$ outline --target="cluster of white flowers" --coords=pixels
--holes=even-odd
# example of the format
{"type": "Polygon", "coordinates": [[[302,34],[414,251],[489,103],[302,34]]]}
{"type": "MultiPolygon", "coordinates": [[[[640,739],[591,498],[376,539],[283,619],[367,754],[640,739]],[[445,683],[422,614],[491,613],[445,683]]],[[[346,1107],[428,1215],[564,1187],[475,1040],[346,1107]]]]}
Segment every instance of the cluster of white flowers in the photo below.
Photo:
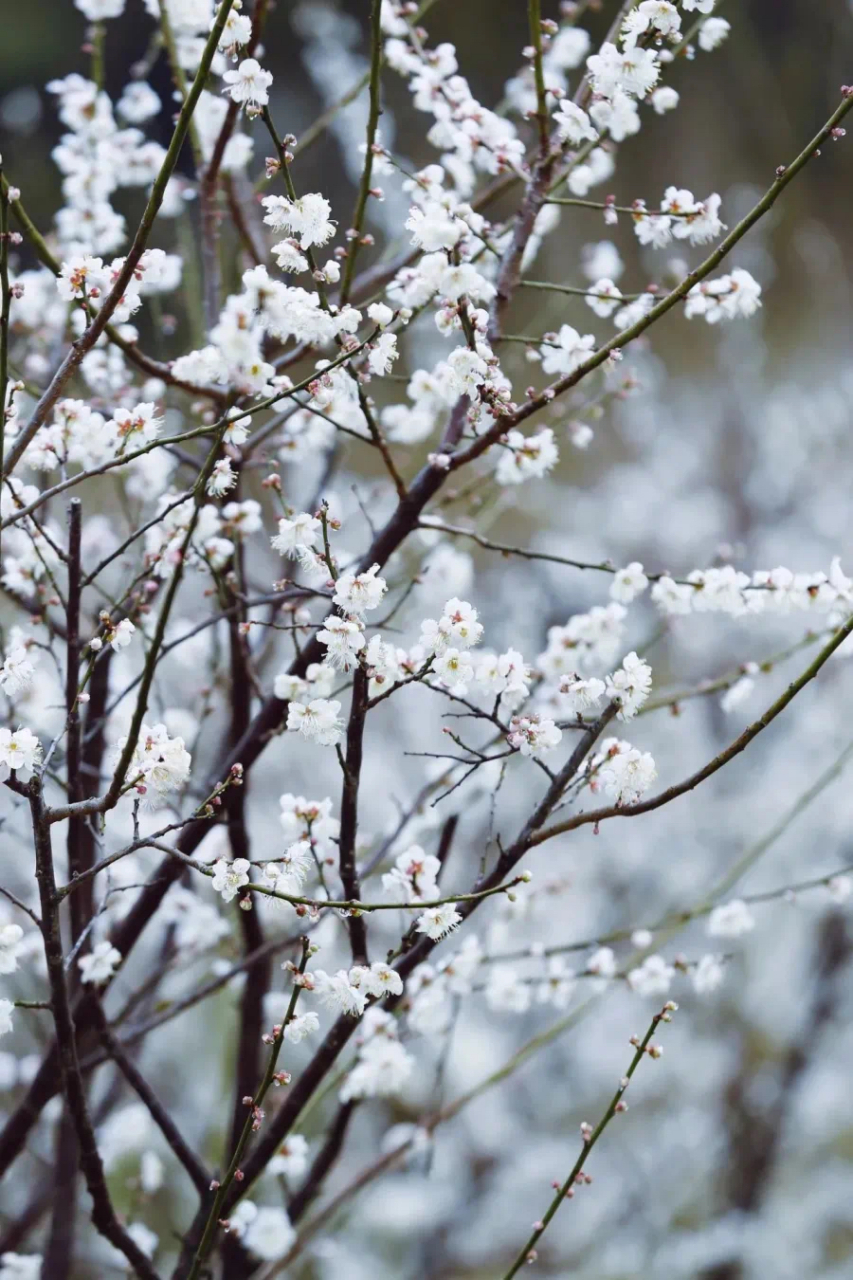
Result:
{"type": "MultiPolygon", "coordinates": [[[[347,1075],[339,1093],[342,1102],[371,1097],[387,1097],[398,1094],[415,1068],[415,1059],[399,1041],[396,1021],[392,1015],[378,1008],[370,1008],[365,1013],[357,1042],[358,1050],[356,1063],[347,1075]]],[[[398,978],[399,990],[402,991],[402,984],[398,978]]]]}
{"type": "Polygon", "coordinates": [[[615,658],[621,642],[626,610],[621,604],[615,602],[605,606],[595,606],[588,613],[575,615],[563,626],[555,626],[548,629],[548,647],[537,659],[537,667],[550,682],[558,683],[563,676],[578,671],[585,673],[609,667],[615,658]]]}
{"type": "Polygon", "coordinates": [[[312,971],[313,988],[323,1004],[335,1012],[361,1018],[369,999],[381,999],[388,995],[399,995],[402,991],[402,981],[397,973],[386,962],[376,961],[370,967],[358,965],[348,970],[340,970],[332,975],[321,969],[312,971]]]}
{"type": "Polygon", "coordinates": [[[752,317],[761,305],[761,286],[746,269],[736,268],[730,273],[714,280],[704,281],[691,289],[687,296],[684,311],[686,318],[701,316],[711,325],[727,320],[752,317]]]}
{"type": "Polygon", "coordinates": [[[784,615],[793,612],[808,612],[843,617],[853,608],[853,581],[842,572],[839,557],[832,559],[829,572],[795,573],[782,565],[770,571],[759,570],[750,575],[729,565],[690,572],[685,580],[677,581],[665,574],[655,582],[651,591],[652,598],[663,613],[673,615],[710,612],[725,613],[734,616],[763,613],[784,615]]]}
{"type": "Polygon", "coordinates": [[[562,741],[562,732],[553,720],[534,713],[513,717],[507,739],[508,743],[526,756],[540,757],[555,749],[562,741]]]}
{"type": "Polygon", "coordinates": [[[633,718],[646,700],[651,689],[652,675],[650,666],[633,651],[624,658],[622,666],[606,678],[606,693],[608,698],[619,705],[618,719],[623,720],[633,718]]]}
{"type": "Polygon", "coordinates": [[[634,803],[641,798],[657,777],[655,762],[650,753],[642,752],[627,742],[609,737],[601,743],[600,751],[589,760],[587,768],[591,789],[603,788],[605,794],[620,806],[634,803]]]}
{"type": "MultiPolygon", "coordinates": [[[[189,779],[191,768],[191,757],[186,748],[182,737],[171,737],[164,723],[149,726],[143,722],[128,766],[127,777],[139,795],[147,795],[153,804],[164,799],[170,792],[180,789],[189,779]]],[[[120,758],[128,742],[128,738],[124,737],[118,740],[116,759],[120,758]]]]}
{"type": "Polygon", "coordinates": [[[640,243],[658,249],[667,247],[673,238],[677,240],[686,240],[692,245],[704,245],[719,237],[726,228],[719,216],[721,197],[715,193],[710,195],[703,201],[697,201],[689,190],[669,186],[666,190],[659,211],[649,212],[642,200],[634,201],[633,214],[635,232],[640,243]]]}

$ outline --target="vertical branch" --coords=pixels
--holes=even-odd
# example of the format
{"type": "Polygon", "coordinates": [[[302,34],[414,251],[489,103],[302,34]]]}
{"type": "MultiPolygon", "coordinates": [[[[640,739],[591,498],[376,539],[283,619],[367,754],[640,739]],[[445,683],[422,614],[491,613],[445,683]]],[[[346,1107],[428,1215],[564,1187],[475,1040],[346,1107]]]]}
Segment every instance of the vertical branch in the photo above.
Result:
{"type": "Polygon", "coordinates": [[[70,1111],[66,1103],[56,1134],[55,1161],[52,1184],[48,1202],[52,1209],[50,1228],[43,1263],[44,1275],[56,1280],[68,1280],[73,1272],[75,1227],[77,1204],[78,1145],[75,1125],[70,1111]]]}
{"type": "MultiPolygon", "coordinates": [[[[232,1120],[227,1150],[236,1150],[246,1119],[245,1097],[251,1096],[261,1073],[262,1036],[264,1029],[264,1002],[272,974],[272,956],[263,952],[247,969],[241,995],[239,1035],[236,1058],[232,1120]]],[[[251,684],[244,637],[239,612],[229,615],[229,634],[231,689],[231,716],[228,741],[229,752],[241,740],[251,721],[251,684]]],[[[229,788],[225,796],[229,840],[232,858],[252,858],[245,814],[248,787],[245,782],[240,788],[229,788]]],[[[258,910],[252,909],[238,911],[244,956],[263,948],[264,934],[258,910]]],[[[223,1266],[225,1272],[235,1280],[248,1273],[246,1253],[235,1238],[229,1235],[222,1242],[223,1266]]],[[[238,539],[235,552],[236,588],[229,602],[236,603],[244,580],[243,564],[244,550],[242,540],[238,539]]]]}
{"type": "MultiPolygon", "coordinates": [[[[81,731],[79,709],[80,608],[82,591],[81,554],[81,501],[75,498],[71,500],[68,510],[68,584],[66,610],[66,772],[68,801],[73,804],[83,798],[81,767],[81,731]]],[[[67,848],[69,877],[73,877],[88,869],[87,848],[90,858],[93,851],[91,840],[86,838],[86,818],[71,818],[68,825],[67,848]]],[[[88,923],[91,893],[71,895],[70,907],[72,944],[76,944],[88,923]]]]}
{"type": "MultiPolygon", "coordinates": [[[[66,775],[68,798],[71,803],[82,798],[81,771],[81,738],[78,697],[79,679],[81,572],[81,504],[79,499],[71,499],[68,510],[68,583],[66,609],[66,775]]],[[[77,1192],[76,1183],[78,1148],[75,1124],[67,1102],[56,1136],[55,1176],[51,1225],[45,1259],[46,1274],[67,1280],[72,1271],[77,1192]]],[[[70,819],[67,840],[68,871],[71,877],[88,868],[85,856],[86,841],[85,819],[70,819]]],[[[77,944],[88,922],[91,893],[71,895],[70,910],[72,944],[77,944]]]]}
{"type": "Polygon", "coordinates": [[[60,1072],[68,1110],[73,1123],[79,1150],[80,1165],[92,1200],[92,1221],[97,1230],[124,1255],[140,1280],[158,1280],[157,1274],[147,1257],[120,1224],[112,1205],[88,1107],[78,1059],[74,1024],[66,982],[50,831],[42,799],[40,780],[33,778],[28,789],[35,845],[36,873],[40,899],[45,955],[58,1050],[60,1072]]]}
{"type": "Polygon", "coordinates": [[[380,84],[382,60],[381,37],[381,0],[372,0],[371,19],[371,59],[369,89],[369,110],[366,137],[366,150],[359,191],[349,234],[350,246],[345,265],[340,295],[341,306],[347,302],[352,284],[358,250],[361,246],[361,235],[367,202],[370,195],[373,160],[373,151],[381,109],[380,100],[380,84]]]}
{"type": "MultiPolygon", "coordinates": [[[[353,901],[361,896],[356,860],[356,846],[358,815],[358,797],[363,756],[363,741],[368,695],[368,677],[362,666],[357,666],[354,675],[351,708],[346,737],[346,754],[343,760],[344,781],[342,789],[339,846],[339,870],[345,898],[353,901]]],[[[366,923],[363,915],[350,915],[347,922],[349,930],[353,962],[357,964],[368,964],[366,923]]]]}
{"type": "Polygon", "coordinates": [[[547,153],[549,145],[547,102],[543,68],[541,4],[539,0],[528,0],[528,19],[531,43],[534,51],[533,66],[537,103],[536,117],[538,126],[540,155],[544,157],[547,153]]]}

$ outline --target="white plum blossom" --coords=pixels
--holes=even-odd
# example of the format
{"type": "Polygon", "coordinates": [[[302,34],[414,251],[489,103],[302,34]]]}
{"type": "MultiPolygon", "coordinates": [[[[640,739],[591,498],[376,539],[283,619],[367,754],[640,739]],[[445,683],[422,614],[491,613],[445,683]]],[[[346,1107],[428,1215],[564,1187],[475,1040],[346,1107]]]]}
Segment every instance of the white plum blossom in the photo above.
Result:
{"type": "Polygon", "coordinates": [[[341,740],[342,724],[339,715],[341,705],[340,701],[317,698],[306,704],[296,701],[290,701],[288,708],[287,729],[292,732],[298,732],[308,739],[325,746],[334,746],[341,740]]]}
{"type": "Polygon", "coordinates": [[[117,623],[109,637],[110,646],[116,651],[129,646],[135,633],[136,629],[129,619],[123,618],[117,623]]]}
{"type": "Polygon", "coordinates": [[[0,1280],[42,1280],[42,1255],[31,1254],[23,1255],[12,1252],[4,1252],[0,1257],[0,1280]]]}
{"type": "Polygon", "coordinates": [[[498,484],[509,485],[520,484],[527,480],[542,478],[557,464],[559,454],[552,429],[545,427],[532,436],[525,437],[520,431],[513,429],[507,433],[495,473],[498,484]]]}
{"type": "Polygon", "coordinates": [[[321,536],[322,524],[320,519],[305,512],[301,512],[291,518],[281,517],[278,522],[278,533],[271,538],[271,546],[282,555],[303,560],[307,558],[310,563],[311,555],[321,536]]]}
{"type": "Polygon", "coordinates": [[[639,595],[643,593],[648,585],[648,579],[643,571],[643,565],[636,561],[631,563],[624,568],[616,571],[610,589],[611,598],[623,604],[629,604],[639,595]]]}
{"type": "Polygon", "coordinates": [[[617,968],[615,955],[610,947],[601,947],[596,950],[588,960],[585,966],[585,971],[604,979],[609,979],[615,976],[617,968]]]}
{"type": "Polygon", "coordinates": [[[338,577],[335,584],[334,603],[347,612],[357,617],[362,617],[365,613],[376,609],[382,601],[387,591],[386,581],[378,575],[379,565],[374,563],[368,570],[356,573],[346,572],[338,577]]]}
{"type": "Polygon", "coordinates": [[[327,648],[327,659],[332,667],[347,672],[358,662],[358,654],[365,646],[364,632],[357,622],[331,615],[325,619],[324,628],[317,633],[317,639],[327,648]]]}
{"type": "Polygon", "coordinates": [[[310,840],[299,840],[288,846],[284,853],[274,861],[266,862],[264,869],[264,878],[279,892],[293,895],[300,893],[309,872],[313,867],[310,840]]]}
{"type": "Polygon", "coordinates": [[[574,673],[568,673],[562,676],[559,688],[564,702],[570,714],[580,716],[597,709],[605,692],[605,682],[594,677],[584,679],[579,677],[574,673]]]}
{"type": "Polygon", "coordinates": [[[595,349],[596,343],[594,335],[589,334],[582,336],[568,324],[563,324],[558,332],[555,342],[541,348],[543,372],[550,375],[556,374],[565,375],[572,373],[581,365],[595,349]]]}
{"type": "Polygon", "coordinates": [[[584,110],[569,100],[562,100],[559,104],[553,118],[557,128],[558,135],[561,141],[577,146],[586,140],[596,141],[598,137],[598,131],[591,123],[588,115],[584,110]]]}
{"type": "MultiPolygon", "coordinates": [[[[144,795],[150,787],[155,798],[162,798],[183,785],[189,778],[192,760],[181,737],[170,737],[166,725],[162,723],[152,726],[142,723],[128,769],[128,777],[133,780],[137,790],[144,795]]],[[[117,747],[119,757],[129,742],[127,738],[120,738],[117,747]]]]}
{"type": "Polygon", "coordinates": [[[755,919],[746,903],[740,899],[734,899],[726,903],[714,908],[709,917],[707,927],[707,934],[712,937],[737,937],[751,931],[755,928],[755,919]]]}
{"type": "Polygon", "coordinates": [[[587,304],[595,314],[604,319],[609,318],[622,300],[622,294],[617,285],[611,280],[607,278],[602,278],[592,285],[585,299],[587,304]]]}
{"type": "Polygon", "coordinates": [[[698,36],[698,44],[703,51],[710,52],[719,47],[727,38],[731,29],[731,25],[726,19],[719,17],[710,17],[702,24],[698,36]]]}
{"type": "Polygon", "coordinates": [[[647,699],[651,689],[652,675],[650,666],[634,652],[630,652],[623,660],[622,666],[606,678],[606,690],[609,700],[619,703],[618,719],[623,720],[633,718],[647,699]]]}
{"type": "Polygon", "coordinates": [[[460,696],[464,695],[474,675],[473,661],[463,651],[451,646],[443,649],[434,659],[432,670],[439,681],[450,689],[456,691],[460,696]]]}
{"type": "Polygon", "coordinates": [[[658,773],[651,753],[641,751],[628,743],[608,738],[602,744],[599,772],[600,782],[606,794],[619,806],[629,805],[638,801],[656,779],[658,773]]]}
{"type": "Polygon", "coordinates": [[[225,458],[217,461],[214,465],[206,487],[208,494],[215,497],[224,495],[237,484],[237,476],[232,467],[230,459],[225,458]]]}
{"type": "Polygon", "coordinates": [[[285,232],[298,238],[299,245],[302,250],[324,246],[335,235],[336,227],[331,217],[331,205],[321,193],[311,192],[294,201],[282,196],[265,196],[262,203],[266,211],[264,222],[276,232],[285,232]]]}
{"type": "Polygon", "coordinates": [[[590,108],[590,115],[597,128],[602,134],[606,134],[616,142],[621,142],[639,132],[641,125],[640,116],[635,98],[618,88],[611,98],[594,102],[590,108]]]}
{"type": "Polygon", "coordinates": [[[727,275],[694,286],[687,296],[684,312],[686,317],[701,316],[710,324],[716,324],[723,320],[751,317],[761,306],[762,287],[745,269],[737,268],[727,275]]]}
{"type": "Polygon", "coordinates": [[[693,987],[697,994],[710,994],[721,986],[725,977],[725,971],[720,957],[712,954],[705,954],[699,961],[691,973],[691,979],[693,987]]]}
{"type": "Polygon", "coordinates": [[[839,905],[843,904],[850,898],[853,893],[853,880],[850,876],[841,874],[833,877],[829,880],[827,886],[830,896],[835,903],[839,905]]]}
{"type": "Polygon", "coordinates": [[[16,771],[22,778],[26,779],[41,759],[42,750],[40,742],[30,729],[20,726],[16,731],[0,726],[0,781],[7,779],[11,771],[16,771]]]}
{"type": "Polygon", "coordinates": [[[671,86],[661,86],[653,91],[651,98],[651,103],[655,111],[659,115],[663,115],[670,111],[676,109],[680,100],[680,94],[671,86]]]}
{"type": "Polygon", "coordinates": [[[342,969],[331,975],[323,970],[315,970],[313,974],[314,990],[324,1006],[336,1012],[359,1018],[364,1012],[368,995],[367,991],[352,982],[349,973],[342,969]]]}
{"type": "Polygon", "coordinates": [[[228,87],[225,91],[235,103],[245,107],[248,115],[258,115],[261,108],[269,103],[269,88],[273,80],[272,74],[262,68],[256,59],[249,58],[243,60],[236,69],[225,71],[222,77],[228,87]]]}
{"type": "Polygon", "coordinates": [[[399,355],[396,335],[391,333],[382,333],[369,349],[368,358],[368,366],[373,374],[381,376],[389,372],[399,355]]]}
{"type": "Polygon", "coordinates": [[[22,692],[29,686],[35,673],[35,661],[38,653],[26,644],[16,644],[7,654],[0,669],[0,687],[7,696],[12,697],[22,692]]]}
{"type": "Polygon", "coordinates": [[[284,1256],[288,1251],[296,1238],[296,1232],[284,1208],[273,1206],[263,1206],[258,1209],[242,1236],[242,1242],[249,1251],[264,1260],[272,1262],[284,1256]]]}
{"type": "Polygon", "coordinates": [[[681,32],[680,24],[681,19],[676,5],[667,0],[641,0],[638,6],[628,13],[622,24],[622,36],[623,48],[628,49],[633,48],[644,33],[651,32],[671,41],[679,39],[681,32]]]}
{"type": "Polygon", "coordinates": [[[462,917],[452,902],[443,905],[427,908],[418,918],[416,925],[417,931],[424,934],[433,941],[438,941],[458,926],[462,922],[462,917]]]}
{"type": "Polygon", "coordinates": [[[285,1039],[290,1043],[296,1044],[319,1030],[319,1017],[313,1010],[303,1013],[297,1013],[286,1023],[283,1034],[285,1039]]]}
{"type": "Polygon", "coordinates": [[[0,975],[9,975],[18,969],[18,956],[21,950],[20,945],[24,932],[20,925],[12,923],[0,924],[0,975]]]}
{"type": "Polygon", "coordinates": [[[215,891],[220,894],[225,903],[232,901],[242,887],[249,883],[250,864],[247,859],[238,858],[230,862],[224,859],[219,859],[214,865],[214,874],[212,878],[212,886],[215,891]]]}
{"type": "Polygon", "coordinates": [[[473,395],[484,382],[488,373],[488,366],[485,360],[480,354],[465,347],[457,347],[449,356],[447,362],[452,387],[455,393],[461,395],[473,395]]]}
{"type": "Polygon", "coordinates": [[[412,233],[412,243],[429,254],[443,249],[453,249],[467,232],[467,226],[463,220],[455,216],[437,202],[430,202],[422,207],[413,206],[405,225],[412,233]]]}
{"type": "Polygon", "coordinates": [[[387,898],[412,904],[439,897],[437,879],[441,866],[437,858],[426,854],[420,846],[413,845],[398,856],[391,871],[384,873],[382,877],[383,890],[387,898]]]}
{"type": "Polygon", "coordinates": [[[396,1021],[385,1011],[375,1007],[367,1010],[360,1029],[357,1062],[345,1081],[339,1095],[341,1101],[346,1102],[356,1098],[392,1096],[399,1092],[414,1069],[415,1060],[398,1041],[396,1021]]]}
{"type": "Polygon", "coordinates": [[[520,751],[522,755],[538,758],[555,749],[562,740],[562,732],[552,719],[532,714],[513,717],[507,739],[509,745],[520,751]]]}
{"type": "Polygon", "coordinates": [[[12,1015],[15,1007],[12,1001],[5,998],[0,998],[0,1037],[10,1033],[13,1029],[13,1024],[12,1015]]]}
{"type": "Polygon", "coordinates": [[[632,990],[643,997],[659,997],[668,993],[675,974],[675,969],[667,963],[661,955],[651,955],[646,957],[640,966],[629,971],[627,975],[627,981],[632,990]]]}
{"type": "Polygon", "coordinates": [[[108,941],[101,941],[94,946],[91,952],[80,957],[77,963],[81,973],[81,981],[86,984],[99,985],[111,979],[122,960],[122,954],[108,941]]]}
{"type": "Polygon", "coordinates": [[[366,313],[371,320],[381,328],[385,328],[391,323],[394,318],[394,312],[392,308],[383,303],[372,303],[366,308],[366,313]]]}
{"type": "Polygon", "coordinates": [[[523,980],[521,975],[514,965],[507,964],[497,964],[491,967],[486,988],[485,997],[488,1007],[495,1012],[517,1014],[523,1014],[530,1008],[533,997],[532,987],[523,980]]]}
{"type": "MultiPolygon", "coordinates": [[[[299,1178],[307,1169],[309,1146],[307,1139],[302,1134],[289,1134],[285,1141],[268,1163],[266,1170],[267,1175],[273,1177],[282,1176],[290,1180],[299,1178]]],[[[288,1027],[285,1027],[285,1038],[287,1038],[288,1027]]],[[[304,1016],[313,1016],[316,1022],[316,1014],[304,1016]]]]}

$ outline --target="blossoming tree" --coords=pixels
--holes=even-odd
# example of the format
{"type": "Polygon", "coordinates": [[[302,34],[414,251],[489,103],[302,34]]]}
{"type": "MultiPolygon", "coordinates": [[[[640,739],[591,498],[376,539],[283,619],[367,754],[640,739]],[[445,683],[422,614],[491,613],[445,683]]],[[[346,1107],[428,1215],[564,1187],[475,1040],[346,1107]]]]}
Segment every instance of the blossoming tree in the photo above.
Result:
{"type": "MultiPolygon", "coordinates": [[[[125,0],[74,0],[90,25],[89,65],[47,85],[65,132],[54,151],[64,198],[52,228],[36,226],[13,171],[0,172],[0,405],[4,851],[0,931],[2,1069],[11,1097],[0,1136],[0,1164],[16,1197],[3,1232],[0,1278],[115,1274],[182,1279],[363,1274],[335,1242],[364,1189],[433,1159],[440,1133],[464,1126],[466,1110],[600,1006],[613,989],[650,1004],[617,1072],[587,1064],[600,1102],[595,1120],[556,1134],[563,1163],[535,1182],[537,1218],[505,1212],[496,1247],[466,1261],[480,1276],[563,1266],[549,1226],[590,1177],[593,1147],[611,1144],[633,1074],[652,1075],[680,997],[692,1003],[720,987],[729,958],[715,949],[670,957],[668,942],[696,918],[716,941],[754,930],[753,899],[732,894],[740,878],[841,770],[842,754],[769,833],[688,900],[642,921],[568,929],[557,892],[536,889],[589,835],[614,828],[629,874],[642,875],[644,815],[698,805],[705,784],[725,770],[738,805],[738,762],[845,646],[853,627],[853,587],[836,556],[824,569],[657,566],[574,555],[557,509],[549,512],[557,541],[524,543],[499,527],[521,485],[528,505],[567,452],[589,450],[601,412],[637,388],[623,357],[668,312],[697,327],[747,324],[762,305],[762,285],[737,261],[740,242],[843,133],[853,89],[841,86],[824,122],[733,226],[721,197],[669,186],[659,200],[620,194],[619,157],[650,116],[676,112],[693,62],[730,38],[716,0],[528,3],[529,39],[499,110],[476,101],[450,44],[431,43],[424,4],[377,0],[363,6],[369,69],[308,135],[333,127],[346,103],[366,95],[351,211],[305,187],[299,159],[309,139],[291,134],[263,53],[288,37],[286,16],[260,0],[147,0],[152,44],[116,102],[104,90],[104,60],[125,0]],[[535,278],[542,247],[589,211],[615,236],[689,255],[677,279],[621,288],[622,261],[611,240],[589,247],[578,285],[535,278]],[[740,620],[759,652],[763,630],[788,626],[784,651],[725,670],[658,676],[655,646],[710,613],[740,620]],[[535,1009],[559,1014],[448,1098],[444,1081],[456,1029],[480,1014],[500,1022],[535,1009]],[[739,732],[695,761],[671,712],[714,698],[733,715],[779,667],[786,683],[739,732]],[[391,78],[402,79],[435,160],[416,170],[386,141],[382,109],[391,78]],[[591,583],[589,608],[527,616],[523,575],[536,567],[591,583]],[[520,300],[546,296],[571,317],[552,332],[511,333],[520,300]],[[173,78],[176,114],[167,147],[145,135],[164,109],[148,78],[161,57],[173,78]],[[497,609],[473,579],[467,547],[506,566],[497,609]],[[195,291],[181,228],[198,232],[201,272],[195,291]],[[551,898],[550,925],[525,929],[526,911],[551,898]],[[139,192],[133,220],[112,203],[124,187],[139,192]],[[603,8],[610,26],[601,40],[589,34],[603,8]],[[172,1212],[151,1210],[165,1187],[172,1212]]],[[[839,865],[820,867],[803,887],[841,903],[852,883],[839,865]]],[[[455,1274],[438,1254],[411,1274],[455,1274]]]]}

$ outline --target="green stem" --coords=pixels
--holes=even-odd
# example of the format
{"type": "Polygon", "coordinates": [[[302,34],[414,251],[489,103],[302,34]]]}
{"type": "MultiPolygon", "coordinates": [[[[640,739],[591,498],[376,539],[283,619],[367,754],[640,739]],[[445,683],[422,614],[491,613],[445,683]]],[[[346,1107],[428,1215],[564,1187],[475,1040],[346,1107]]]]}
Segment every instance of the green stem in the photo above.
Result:
{"type": "Polygon", "coordinates": [[[536,114],[539,136],[540,152],[543,158],[547,155],[549,147],[548,119],[546,92],[543,68],[541,10],[540,0],[528,0],[528,20],[530,40],[534,50],[533,67],[537,101],[537,109],[536,114]]]}
{"type": "Polygon", "coordinates": [[[535,1260],[537,1244],[562,1204],[569,1195],[591,1152],[617,1112],[626,1089],[649,1045],[652,1037],[660,1022],[670,1020],[671,1004],[654,1017],[644,1037],[637,1046],[635,1054],[623,1080],[613,1096],[607,1109],[596,1127],[584,1142],[581,1152],[566,1179],[558,1189],[541,1221],[536,1226],[502,1280],[511,1280],[522,1267],[535,1260]]]}
{"type": "MultiPolygon", "coordinates": [[[[301,987],[296,981],[285,1018],[273,1040],[273,1046],[263,1078],[247,1110],[246,1120],[228,1168],[218,1187],[198,1248],[186,1280],[198,1280],[202,1267],[211,1248],[225,1200],[239,1170],[241,1161],[255,1125],[255,1109],[261,1107],[274,1078],[278,1059],[284,1040],[284,1030],[293,1018],[301,987]]],[[[297,972],[301,976],[304,972],[308,961],[310,945],[307,938],[303,940],[303,952],[297,972]]]]}
{"type": "Polygon", "coordinates": [[[105,26],[103,22],[96,22],[93,26],[91,32],[92,59],[91,63],[92,77],[99,91],[103,91],[105,82],[105,26]]]}

